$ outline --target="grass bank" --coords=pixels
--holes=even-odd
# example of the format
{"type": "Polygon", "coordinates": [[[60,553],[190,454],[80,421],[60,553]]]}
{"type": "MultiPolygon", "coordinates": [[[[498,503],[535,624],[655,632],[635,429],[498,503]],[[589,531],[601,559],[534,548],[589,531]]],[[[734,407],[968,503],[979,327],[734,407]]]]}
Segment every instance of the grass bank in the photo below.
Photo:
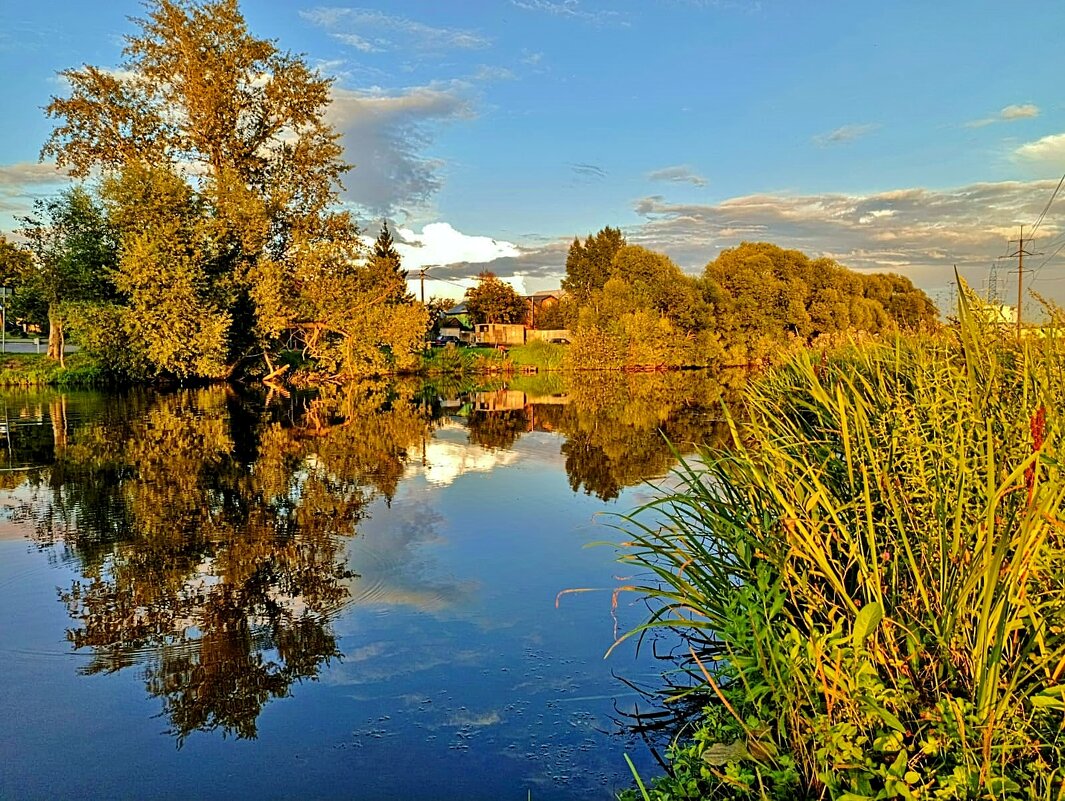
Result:
{"type": "Polygon", "coordinates": [[[566,350],[566,346],[537,341],[504,349],[476,347],[470,348],[448,346],[430,349],[423,357],[420,372],[431,374],[464,373],[472,374],[481,373],[552,371],[562,370],[566,350]]]}
{"type": "Polygon", "coordinates": [[[0,355],[0,386],[33,386],[86,387],[103,386],[111,383],[108,373],[93,359],[82,353],[70,354],[65,358],[65,367],[43,355],[33,354],[16,354],[8,353],[0,355]]]}
{"type": "Polygon", "coordinates": [[[973,319],[963,299],[960,326],[938,337],[907,337],[838,350],[824,359],[808,353],[751,385],[730,452],[706,452],[680,469],[681,490],[663,495],[625,520],[630,539],[622,558],[643,577],[626,587],[648,599],[654,612],[639,633],[664,625],[687,631],[692,647],[688,666],[709,700],[699,725],[680,736],[670,752],[671,773],[626,797],[652,799],[1058,799],[1065,797],[1065,478],[1058,450],[1065,406],[1065,345],[1052,340],[1017,343],[973,319]]]}

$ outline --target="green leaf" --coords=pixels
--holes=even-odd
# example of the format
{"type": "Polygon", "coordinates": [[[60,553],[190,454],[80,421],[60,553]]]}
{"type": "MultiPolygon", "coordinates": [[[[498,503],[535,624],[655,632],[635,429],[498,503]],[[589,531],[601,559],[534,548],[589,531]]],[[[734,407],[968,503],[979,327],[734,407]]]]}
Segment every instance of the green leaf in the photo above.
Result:
{"type": "Polygon", "coordinates": [[[1048,688],[1031,697],[1031,702],[1034,707],[1039,708],[1065,709],[1065,687],[1059,686],[1048,688]]]}
{"type": "Polygon", "coordinates": [[[861,608],[855,620],[852,637],[853,646],[857,648],[861,646],[867,638],[875,629],[883,618],[884,614],[882,605],[877,602],[871,602],[861,608]]]}
{"type": "Polygon", "coordinates": [[[1016,792],[1020,790],[1020,785],[1007,777],[992,777],[987,780],[986,788],[994,796],[1009,792],[1016,792]]]}

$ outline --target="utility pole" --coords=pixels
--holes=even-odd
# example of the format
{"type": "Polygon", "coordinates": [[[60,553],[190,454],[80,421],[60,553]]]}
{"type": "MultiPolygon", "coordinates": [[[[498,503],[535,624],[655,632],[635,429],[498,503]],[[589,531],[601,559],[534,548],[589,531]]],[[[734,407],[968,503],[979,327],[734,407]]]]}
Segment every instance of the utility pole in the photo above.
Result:
{"type": "Polygon", "coordinates": [[[424,306],[425,302],[425,278],[427,270],[426,266],[419,269],[420,280],[420,284],[421,302],[424,306]]]}
{"type": "Polygon", "coordinates": [[[1025,242],[1024,235],[1024,226],[1022,225],[1020,231],[1020,236],[1018,240],[1010,240],[1009,244],[1016,242],[1018,246],[1016,252],[1008,254],[1007,258],[1017,257],[1018,261],[1018,266],[1017,270],[1018,278],[1018,293],[1017,297],[1016,322],[1017,338],[1021,339],[1022,325],[1023,293],[1023,276],[1026,271],[1023,264],[1024,256],[1032,256],[1040,254],[1027,251],[1024,246],[1025,242]]]}

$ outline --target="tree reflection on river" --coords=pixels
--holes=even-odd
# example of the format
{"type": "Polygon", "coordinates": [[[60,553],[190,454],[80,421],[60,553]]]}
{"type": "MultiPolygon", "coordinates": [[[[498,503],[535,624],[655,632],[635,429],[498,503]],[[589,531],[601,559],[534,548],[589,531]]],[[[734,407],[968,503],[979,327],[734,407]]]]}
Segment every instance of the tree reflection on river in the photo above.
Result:
{"type": "Polygon", "coordinates": [[[75,651],[92,655],[80,670],[87,675],[137,669],[149,694],[160,700],[169,731],[182,743],[192,732],[216,730],[240,738],[256,738],[260,714],[268,701],[289,695],[293,684],[316,678],[342,655],[333,623],[337,613],[359,595],[360,563],[349,561],[348,547],[375,498],[390,502],[414,464],[426,467],[434,457],[434,431],[464,427],[468,442],[486,452],[507,451],[534,432],[557,435],[571,490],[611,501],[626,487],[668,472],[676,458],[662,434],[683,450],[695,443],[721,444],[727,433],[720,411],[743,376],[721,382],[698,372],[652,375],[590,374],[571,382],[556,376],[527,377],[490,387],[378,382],[331,389],[316,396],[263,398],[220,387],[107,396],[89,393],[6,393],[7,449],[0,449],[4,486],[17,501],[14,519],[32,525],[34,541],[76,567],[77,578],[58,592],[71,620],[66,636],[75,651]]]}

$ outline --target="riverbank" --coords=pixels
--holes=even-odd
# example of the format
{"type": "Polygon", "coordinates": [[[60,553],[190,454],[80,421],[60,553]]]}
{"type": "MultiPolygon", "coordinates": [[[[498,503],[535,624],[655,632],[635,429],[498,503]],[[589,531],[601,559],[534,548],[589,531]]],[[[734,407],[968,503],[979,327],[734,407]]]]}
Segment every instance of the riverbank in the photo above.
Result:
{"type": "Polygon", "coordinates": [[[29,353],[0,353],[0,386],[7,387],[34,386],[79,387],[102,387],[113,383],[106,370],[87,354],[73,353],[67,355],[63,366],[44,355],[29,353]]]}
{"type": "Polygon", "coordinates": [[[1062,792],[1065,639],[1065,477],[1056,452],[1065,401],[1065,350],[1054,340],[1018,342],[974,320],[963,300],[960,325],[938,336],[911,336],[837,349],[822,359],[808,352],[750,385],[728,451],[707,451],[679,471],[681,490],[663,495],[628,519],[631,537],[621,560],[644,577],[625,587],[650,601],[654,614],[635,634],[668,625],[687,633],[692,648],[685,666],[707,701],[703,717],[670,751],[670,775],[625,797],[633,799],[693,799],[1052,798],[1062,792]]]}
{"type": "MultiPolygon", "coordinates": [[[[271,385],[287,385],[298,390],[315,388],[371,378],[414,376],[459,376],[482,377],[573,372],[607,372],[620,373],[665,372],[690,369],[707,369],[707,365],[653,364],[626,365],[613,362],[581,362],[573,356],[571,346],[538,341],[506,348],[448,346],[426,349],[415,368],[377,375],[338,377],[322,370],[296,352],[283,352],[277,359],[281,368],[271,385]]],[[[117,375],[89,352],[68,353],[65,368],[43,355],[28,353],[0,353],[0,386],[37,386],[96,387],[143,384],[157,385],[162,379],[138,379],[117,375]]],[[[747,369],[753,365],[717,364],[714,369],[747,369]]],[[[242,379],[257,384],[263,373],[253,372],[242,379]]],[[[215,383],[208,378],[182,382],[186,385],[215,383]]]]}

